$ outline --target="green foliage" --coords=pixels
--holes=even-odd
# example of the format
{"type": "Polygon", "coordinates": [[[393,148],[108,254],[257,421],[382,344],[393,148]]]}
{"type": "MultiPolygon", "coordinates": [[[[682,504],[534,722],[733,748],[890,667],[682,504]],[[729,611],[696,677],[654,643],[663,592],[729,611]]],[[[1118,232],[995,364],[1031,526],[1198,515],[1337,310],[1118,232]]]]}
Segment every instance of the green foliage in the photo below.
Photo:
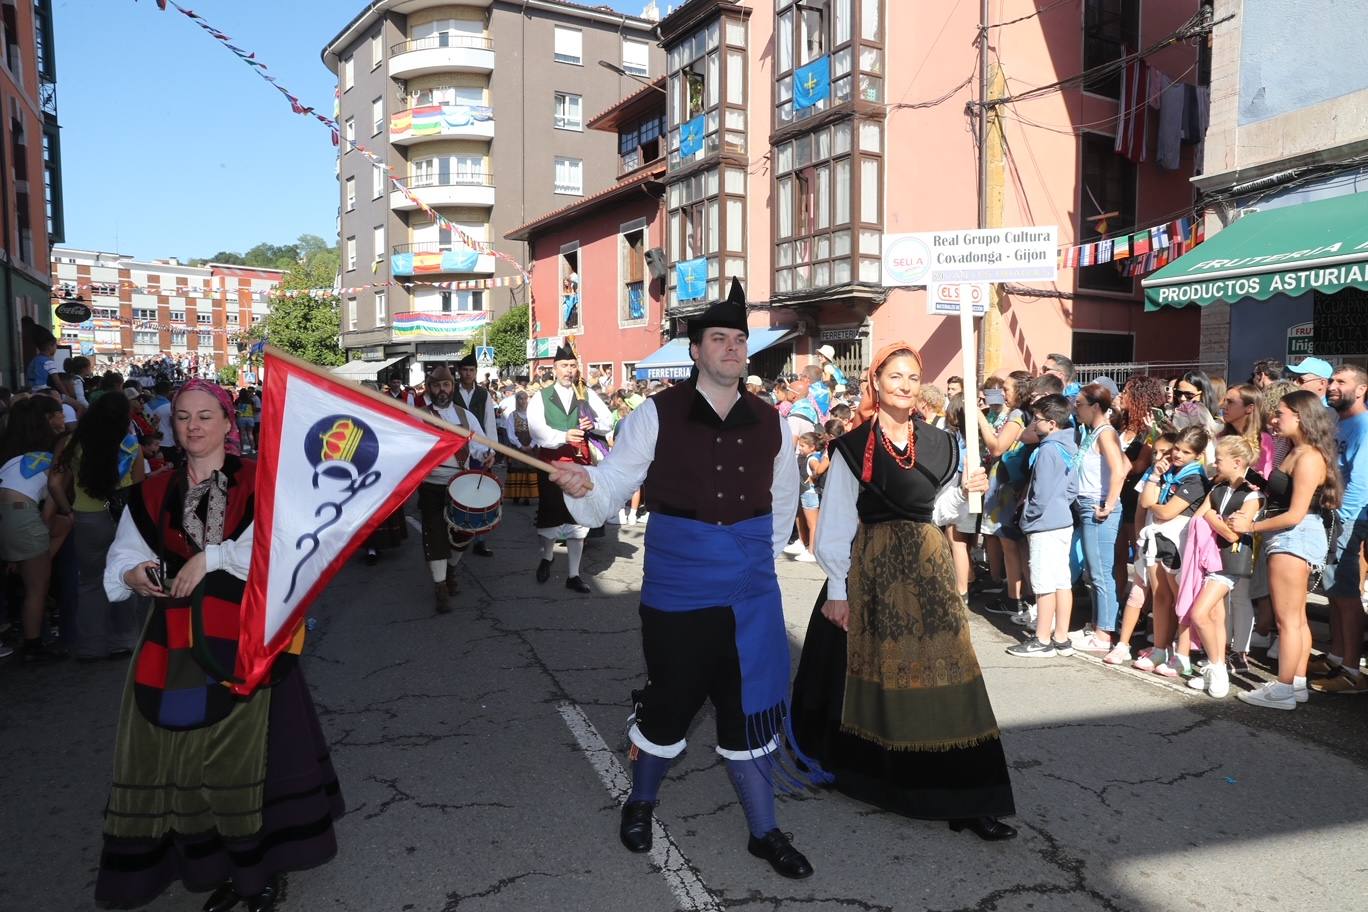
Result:
{"type": "Polygon", "coordinates": [[[226,387],[236,387],[238,380],[238,371],[236,366],[228,365],[219,369],[218,374],[218,380],[220,384],[226,387]]]}
{"type": "MultiPolygon", "coordinates": [[[[337,343],[340,328],[339,299],[331,291],[321,294],[274,295],[271,300],[270,313],[266,319],[249,330],[247,336],[252,340],[267,339],[269,343],[316,365],[333,366],[344,363],[345,355],[337,343]]],[[[302,260],[294,262],[286,273],[281,288],[287,290],[332,289],[337,275],[337,250],[321,245],[321,239],[302,260]]],[[[301,242],[312,236],[301,236],[301,242]]]]}
{"type": "MultiPolygon", "coordinates": [[[[308,263],[316,262],[320,257],[331,263],[335,273],[339,254],[335,247],[331,247],[318,235],[306,233],[300,235],[294,243],[279,245],[263,242],[256,245],[243,254],[231,251],[220,251],[210,258],[196,258],[188,261],[190,265],[201,266],[211,263],[273,269],[289,270],[302,261],[308,263]]],[[[324,285],[332,285],[330,278],[324,285]]]]}
{"type": "Polygon", "coordinates": [[[526,350],[526,343],[529,336],[529,307],[525,304],[514,307],[495,321],[489,328],[489,344],[495,348],[497,365],[502,369],[527,363],[526,350]]]}

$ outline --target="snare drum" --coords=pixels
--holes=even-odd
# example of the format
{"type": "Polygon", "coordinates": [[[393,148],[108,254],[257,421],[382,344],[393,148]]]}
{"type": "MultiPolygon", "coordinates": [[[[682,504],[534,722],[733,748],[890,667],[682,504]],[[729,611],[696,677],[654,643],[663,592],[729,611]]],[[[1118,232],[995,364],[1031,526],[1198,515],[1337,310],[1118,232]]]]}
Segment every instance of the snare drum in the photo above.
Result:
{"type": "Polygon", "coordinates": [[[445,513],[449,541],[455,550],[464,551],[476,537],[497,527],[501,519],[502,491],[501,484],[495,476],[487,472],[469,470],[459,472],[447,486],[448,500],[445,513]]]}

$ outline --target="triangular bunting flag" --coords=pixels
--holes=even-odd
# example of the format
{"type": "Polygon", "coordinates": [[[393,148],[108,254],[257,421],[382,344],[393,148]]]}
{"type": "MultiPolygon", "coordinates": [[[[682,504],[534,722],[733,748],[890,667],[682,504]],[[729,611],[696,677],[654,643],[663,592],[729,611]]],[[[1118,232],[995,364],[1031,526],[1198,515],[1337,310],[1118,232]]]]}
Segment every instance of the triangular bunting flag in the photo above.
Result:
{"type": "Polygon", "coordinates": [[[465,446],[466,438],[431,425],[378,395],[373,396],[318,369],[268,348],[265,355],[265,383],[257,471],[253,550],[243,606],[234,693],[249,694],[267,677],[274,658],[290,644],[307,608],[368,535],[396,510],[431,470],[465,446]]]}

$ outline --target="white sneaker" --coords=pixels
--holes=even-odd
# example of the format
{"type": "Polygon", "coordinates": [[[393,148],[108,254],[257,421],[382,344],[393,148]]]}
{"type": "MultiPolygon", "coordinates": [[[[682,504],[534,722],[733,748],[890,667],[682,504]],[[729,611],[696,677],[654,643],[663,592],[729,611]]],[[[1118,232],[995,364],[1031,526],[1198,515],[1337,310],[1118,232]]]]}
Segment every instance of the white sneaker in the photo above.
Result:
{"type": "Polygon", "coordinates": [[[1294,687],[1294,698],[1296,703],[1301,704],[1307,703],[1309,700],[1309,690],[1307,686],[1294,687]]]}
{"type": "Polygon", "coordinates": [[[626,525],[631,526],[637,525],[639,521],[639,516],[637,512],[629,511],[626,515],[626,525]]]}
{"type": "Polygon", "coordinates": [[[1287,685],[1277,681],[1273,681],[1265,684],[1261,687],[1249,692],[1241,692],[1237,696],[1239,700],[1251,705],[1288,711],[1295,710],[1296,706],[1295,692],[1291,685],[1287,685]]]}
{"type": "Polygon", "coordinates": [[[1010,618],[1012,623],[1025,627],[1034,628],[1037,618],[1037,612],[1034,606],[1025,606],[1010,618]]]}
{"type": "Polygon", "coordinates": [[[1224,664],[1208,666],[1203,676],[1206,682],[1206,691],[1212,698],[1222,699],[1228,696],[1230,689],[1228,670],[1224,664]]]}
{"type": "Polygon", "coordinates": [[[783,548],[783,553],[790,556],[795,556],[804,552],[806,549],[801,540],[796,540],[783,548]]]}
{"type": "Polygon", "coordinates": [[[1209,669],[1201,675],[1195,675],[1187,680],[1187,688],[1199,691],[1206,691],[1208,687],[1208,677],[1211,669],[1209,669]]]}
{"type": "Polygon", "coordinates": [[[605,520],[605,524],[622,525],[626,524],[626,510],[619,510],[616,516],[610,516],[605,520]]]}
{"type": "Polygon", "coordinates": [[[795,555],[793,559],[797,562],[812,563],[816,562],[815,556],[810,552],[805,549],[800,553],[795,555]]]}

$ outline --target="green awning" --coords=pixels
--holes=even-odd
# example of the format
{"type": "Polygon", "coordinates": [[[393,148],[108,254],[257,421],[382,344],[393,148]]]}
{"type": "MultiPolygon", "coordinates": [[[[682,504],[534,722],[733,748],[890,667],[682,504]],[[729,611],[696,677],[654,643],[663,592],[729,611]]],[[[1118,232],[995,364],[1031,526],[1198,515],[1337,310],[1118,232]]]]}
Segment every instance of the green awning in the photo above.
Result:
{"type": "Polygon", "coordinates": [[[1351,286],[1368,290],[1368,191],[1246,215],[1144,280],[1146,310],[1235,301],[1248,298],[1264,301],[1276,294],[1299,295],[1314,289],[1332,293],[1351,286]]]}

